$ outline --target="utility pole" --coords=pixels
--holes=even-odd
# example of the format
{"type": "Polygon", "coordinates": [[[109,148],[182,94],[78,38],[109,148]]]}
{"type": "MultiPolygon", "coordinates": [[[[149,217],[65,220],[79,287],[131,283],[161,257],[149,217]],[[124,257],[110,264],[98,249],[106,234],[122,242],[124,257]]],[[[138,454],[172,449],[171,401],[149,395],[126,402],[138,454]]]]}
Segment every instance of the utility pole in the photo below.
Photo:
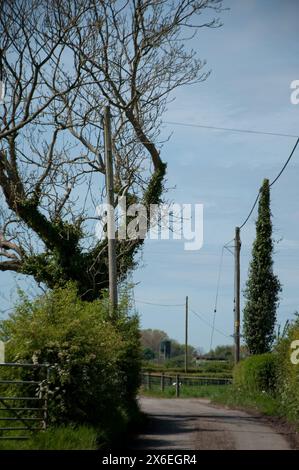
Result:
{"type": "Polygon", "coordinates": [[[111,315],[114,315],[115,309],[117,306],[117,278],[116,255],[115,225],[114,210],[115,205],[114,202],[114,188],[113,173],[112,150],[111,132],[110,111],[110,106],[104,106],[104,134],[105,156],[105,168],[106,166],[105,177],[108,209],[107,210],[107,225],[108,247],[109,283],[109,297],[110,301],[111,315]]]}
{"type": "Polygon", "coordinates": [[[185,311],[185,373],[187,373],[188,369],[188,296],[186,296],[185,311]]]}
{"type": "Polygon", "coordinates": [[[235,231],[234,249],[235,265],[235,280],[234,284],[235,288],[235,294],[234,317],[234,340],[235,344],[234,357],[235,363],[238,363],[240,359],[240,251],[241,247],[240,234],[240,228],[236,226],[235,231]]]}

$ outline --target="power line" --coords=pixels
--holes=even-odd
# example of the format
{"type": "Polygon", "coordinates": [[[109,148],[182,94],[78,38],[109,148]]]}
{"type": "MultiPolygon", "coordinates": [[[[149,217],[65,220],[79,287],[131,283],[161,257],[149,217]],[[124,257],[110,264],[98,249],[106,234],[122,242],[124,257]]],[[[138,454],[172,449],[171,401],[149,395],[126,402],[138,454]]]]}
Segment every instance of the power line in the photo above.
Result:
{"type": "MultiPolygon", "coordinates": [[[[211,328],[213,328],[213,326],[204,318],[197,312],[190,308],[190,311],[196,316],[203,322],[211,328]]],[[[228,338],[232,336],[228,335],[219,329],[215,327],[214,328],[215,332],[216,331],[223,336],[224,336],[228,338]]]]}
{"type": "Polygon", "coordinates": [[[163,304],[150,302],[137,299],[135,299],[135,302],[144,304],[157,306],[166,307],[181,307],[186,305],[184,303],[180,304],[163,304]]]}
{"type": "Polygon", "coordinates": [[[230,245],[233,241],[234,243],[234,239],[231,240],[225,244],[223,245],[223,249],[225,249],[231,253],[232,255],[233,253],[230,248],[232,248],[232,246],[230,245]]]}
{"type": "MultiPolygon", "coordinates": [[[[183,125],[193,127],[201,127],[210,129],[243,132],[272,135],[288,137],[296,137],[297,139],[295,144],[290,154],[282,168],[274,180],[271,182],[270,187],[274,185],[280,177],[286,168],[290,161],[299,143],[299,137],[297,136],[286,134],[271,133],[258,131],[244,130],[239,129],[223,128],[217,128],[213,126],[209,126],[186,124],[182,123],[168,122],[164,123],[169,124],[183,125]]],[[[220,334],[225,337],[229,337],[231,336],[224,333],[224,332],[215,327],[216,314],[217,310],[219,293],[221,275],[223,260],[224,248],[229,249],[229,244],[234,240],[232,240],[222,246],[220,262],[218,272],[216,291],[214,312],[212,325],[206,320],[197,312],[192,309],[190,309],[192,313],[196,316],[203,322],[211,328],[211,339],[210,350],[212,347],[212,343],[213,339],[214,331],[216,331],[220,334]]],[[[163,307],[181,307],[186,304],[162,304],[151,302],[144,301],[136,299],[136,302],[163,307]]],[[[260,193],[260,189],[253,204],[253,205],[248,215],[244,221],[239,228],[243,228],[246,224],[251,216],[254,210],[259,199],[260,193]]]]}
{"type": "Polygon", "coordinates": [[[294,147],[293,147],[292,151],[283,167],[275,179],[270,183],[270,187],[274,185],[284,171],[292,157],[294,153],[299,142],[299,137],[296,142],[294,147]]]}
{"type": "MultiPolygon", "coordinates": [[[[164,304],[149,302],[138,299],[135,299],[136,302],[139,303],[157,306],[168,307],[181,307],[186,305],[184,304],[164,304]]],[[[198,316],[197,317],[211,328],[213,328],[213,326],[197,312],[192,309],[190,309],[194,315],[198,316]]],[[[214,326],[214,330],[218,332],[220,334],[226,337],[230,337],[230,336],[225,334],[225,333],[218,329],[214,326]]]]}
{"type": "MultiPolygon", "coordinates": [[[[276,177],[270,184],[269,186],[271,187],[275,184],[282,174],[286,168],[290,161],[298,145],[299,141],[299,137],[298,137],[294,146],[290,154],[282,168],[276,177]]],[[[248,221],[252,214],[258,201],[260,194],[260,189],[259,191],[253,205],[248,215],[242,224],[240,225],[240,229],[243,228],[248,221]]]]}
{"type": "Polygon", "coordinates": [[[256,198],[252,207],[248,215],[244,221],[240,226],[240,229],[244,227],[248,221],[252,214],[258,201],[260,195],[260,191],[259,191],[257,196],[256,197],[256,198]]]}
{"type": "Polygon", "coordinates": [[[179,122],[165,121],[162,123],[170,125],[177,125],[187,127],[191,127],[207,129],[213,130],[226,131],[233,132],[246,133],[264,135],[276,136],[292,138],[298,138],[299,136],[297,135],[281,133],[252,130],[246,129],[232,128],[224,127],[210,126],[198,124],[185,123],[179,122]]]}

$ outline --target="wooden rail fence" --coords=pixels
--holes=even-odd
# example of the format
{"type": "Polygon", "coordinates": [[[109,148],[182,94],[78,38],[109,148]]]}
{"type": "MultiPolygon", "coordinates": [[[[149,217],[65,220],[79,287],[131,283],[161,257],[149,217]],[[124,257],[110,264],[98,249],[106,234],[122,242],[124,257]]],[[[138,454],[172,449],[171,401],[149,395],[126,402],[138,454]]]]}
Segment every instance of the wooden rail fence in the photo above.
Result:
{"type": "Polygon", "coordinates": [[[176,374],[170,375],[163,373],[157,374],[159,373],[142,372],[142,385],[145,390],[159,390],[163,392],[169,387],[175,388],[175,393],[176,397],[180,397],[180,389],[185,386],[192,387],[197,387],[211,385],[228,385],[232,383],[232,378],[226,378],[194,376],[188,376],[176,374]]]}

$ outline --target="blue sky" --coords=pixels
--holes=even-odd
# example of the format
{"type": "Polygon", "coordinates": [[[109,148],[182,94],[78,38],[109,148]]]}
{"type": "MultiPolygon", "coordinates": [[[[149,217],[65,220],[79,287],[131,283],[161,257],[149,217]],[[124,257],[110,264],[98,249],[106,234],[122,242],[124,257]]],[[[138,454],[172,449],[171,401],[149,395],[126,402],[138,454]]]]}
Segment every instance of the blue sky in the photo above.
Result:
{"type": "MultiPolygon", "coordinates": [[[[134,273],[136,299],[156,303],[184,303],[185,295],[189,296],[191,308],[199,313],[208,323],[212,323],[221,246],[233,238],[235,226],[241,224],[253,203],[263,178],[274,179],[296,142],[294,138],[215,131],[166,124],[163,132],[174,132],[170,142],[164,146],[162,155],[168,164],[168,186],[177,188],[169,192],[168,197],[176,202],[204,203],[204,246],[199,252],[185,251],[180,241],[148,241],[145,246],[142,266],[134,273]]],[[[299,78],[299,61],[297,40],[299,4],[295,1],[243,1],[225,1],[230,10],[222,14],[223,27],[217,30],[202,30],[192,44],[201,58],[206,58],[213,73],[206,82],[176,91],[174,102],[169,105],[164,121],[169,121],[265,131],[299,135],[299,107],[290,103],[290,82],[299,78]]],[[[283,324],[298,309],[299,261],[299,189],[298,185],[299,155],[298,149],[291,163],[272,191],[272,203],[274,238],[281,241],[275,245],[275,271],[284,285],[278,315],[278,322],[283,324]]],[[[233,257],[226,251],[224,256],[215,326],[229,337],[214,331],[213,345],[230,343],[233,325],[233,257]]],[[[181,342],[184,338],[184,307],[158,307],[136,301],[143,328],[160,328],[181,342]]],[[[251,248],[255,233],[256,211],[242,231],[241,276],[242,288],[246,280],[251,248]]],[[[210,345],[211,328],[190,311],[190,344],[208,349],[210,345]]]]}
{"type": "MultiPolygon", "coordinates": [[[[178,341],[184,340],[184,307],[160,307],[139,302],[182,304],[188,294],[191,308],[204,317],[207,324],[190,312],[190,344],[208,349],[210,345],[211,329],[207,323],[212,323],[221,246],[233,238],[235,226],[241,224],[250,209],[263,178],[273,179],[279,171],[295,143],[295,138],[216,131],[164,124],[162,135],[166,136],[172,132],[172,137],[162,150],[162,157],[168,164],[167,186],[174,189],[169,191],[167,198],[175,202],[204,204],[204,245],[200,251],[184,251],[182,241],[146,241],[140,265],[134,274],[136,306],[140,315],[142,328],[161,328],[178,341]]],[[[299,3],[295,1],[263,0],[227,0],[223,4],[231,9],[221,14],[223,25],[221,29],[203,30],[191,43],[201,58],[206,58],[212,73],[206,82],[177,90],[163,121],[169,121],[256,130],[299,135],[299,107],[290,103],[290,82],[299,78],[298,25],[299,3]]],[[[299,154],[298,149],[292,161],[272,191],[272,207],[275,239],[282,239],[275,247],[275,271],[284,285],[277,320],[283,324],[298,307],[299,263],[299,188],[298,184],[299,154]]],[[[233,309],[233,257],[225,251],[219,294],[216,328],[224,334],[215,331],[213,345],[232,343],[233,309]]],[[[255,212],[242,232],[241,273],[242,287],[246,280],[251,248],[255,233],[255,212]]],[[[0,273],[0,300],[3,310],[11,306],[20,277],[0,273]]],[[[30,291],[35,291],[34,283],[30,283],[30,291]]]]}

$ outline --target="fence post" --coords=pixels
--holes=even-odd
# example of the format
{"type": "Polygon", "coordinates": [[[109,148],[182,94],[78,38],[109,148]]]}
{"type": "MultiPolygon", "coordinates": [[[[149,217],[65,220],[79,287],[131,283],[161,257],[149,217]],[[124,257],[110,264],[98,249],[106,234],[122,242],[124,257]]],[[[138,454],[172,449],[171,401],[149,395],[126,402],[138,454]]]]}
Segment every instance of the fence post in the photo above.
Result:
{"type": "Polygon", "coordinates": [[[162,372],[161,375],[161,391],[164,392],[165,381],[164,380],[164,372],[162,372]]]}
{"type": "Polygon", "coordinates": [[[176,397],[179,397],[180,393],[179,377],[179,375],[176,375],[176,397]]]}

